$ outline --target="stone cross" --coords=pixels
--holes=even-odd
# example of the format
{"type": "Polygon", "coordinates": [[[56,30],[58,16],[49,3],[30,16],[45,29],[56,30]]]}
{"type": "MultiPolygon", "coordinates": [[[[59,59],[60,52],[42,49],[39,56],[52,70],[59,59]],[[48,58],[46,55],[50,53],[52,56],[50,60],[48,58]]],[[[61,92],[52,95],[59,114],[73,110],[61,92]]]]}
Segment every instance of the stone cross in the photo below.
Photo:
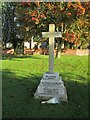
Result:
{"type": "Polygon", "coordinates": [[[54,73],[54,41],[55,37],[62,37],[61,32],[55,32],[55,25],[53,24],[49,24],[49,32],[42,32],[42,37],[46,37],[49,38],[49,73],[54,73]]]}

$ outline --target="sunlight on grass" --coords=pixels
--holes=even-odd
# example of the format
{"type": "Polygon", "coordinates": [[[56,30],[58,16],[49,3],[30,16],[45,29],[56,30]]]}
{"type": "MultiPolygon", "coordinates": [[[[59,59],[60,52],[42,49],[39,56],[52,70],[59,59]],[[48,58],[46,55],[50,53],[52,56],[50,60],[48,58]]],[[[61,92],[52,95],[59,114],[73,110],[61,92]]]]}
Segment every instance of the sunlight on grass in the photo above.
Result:
{"type": "Polygon", "coordinates": [[[48,104],[42,105],[40,102],[40,100],[36,100],[33,96],[34,93],[38,85],[40,80],[42,77],[44,73],[48,71],[48,56],[40,55],[32,55],[32,56],[13,58],[10,60],[2,60],[2,69],[3,85],[2,83],[3,91],[3,117],[6,118],[13,118],[17,117],[24,118],[70,118],[79,118],[88,117],[88,57],[86,56],[61,56],[60,60],[55,58],[54,65],[55,63],[55,72],[59,72],[60,76],[61,75],[66,87],[68,94],[68,102],[66,103],[62,103],[54,106],[52,105],[46,105],[48,104]]]}

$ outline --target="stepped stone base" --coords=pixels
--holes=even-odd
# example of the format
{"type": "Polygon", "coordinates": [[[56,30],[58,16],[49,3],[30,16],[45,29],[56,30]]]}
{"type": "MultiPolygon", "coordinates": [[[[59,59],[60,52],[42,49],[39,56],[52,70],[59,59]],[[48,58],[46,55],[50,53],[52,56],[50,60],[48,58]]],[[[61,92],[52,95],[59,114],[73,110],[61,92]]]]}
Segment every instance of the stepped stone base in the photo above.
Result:
{"type": "Polygon", "coordinates": [[[42,78],[38,87],[34,95],[35,98],[38,99],[47,100],[56,96],[60,98],[61,101],[67,101],[67,94],[66,89],[64,85],[64,81],[63,83],[61,76],[59,76],[59,73],[45,73],[42,78]]]}

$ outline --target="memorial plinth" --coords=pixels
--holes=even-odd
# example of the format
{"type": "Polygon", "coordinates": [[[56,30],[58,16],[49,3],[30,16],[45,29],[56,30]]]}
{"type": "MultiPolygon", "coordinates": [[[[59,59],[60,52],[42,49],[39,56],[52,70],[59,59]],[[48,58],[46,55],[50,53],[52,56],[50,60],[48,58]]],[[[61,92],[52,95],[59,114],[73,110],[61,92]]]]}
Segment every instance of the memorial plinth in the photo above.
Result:
{"type": "Polygon", "coordinates": [[[59,97],[61,101],[67,101],[67,96],[66,89],[64,85],[64,82],[63,82],[61,77],[60,77],[58,73],[45,73],[42,78],[38,87],[34,95],[36,97],[34,98],[45,100],[47,100],[56,96],[58,96],[59,97]]]}

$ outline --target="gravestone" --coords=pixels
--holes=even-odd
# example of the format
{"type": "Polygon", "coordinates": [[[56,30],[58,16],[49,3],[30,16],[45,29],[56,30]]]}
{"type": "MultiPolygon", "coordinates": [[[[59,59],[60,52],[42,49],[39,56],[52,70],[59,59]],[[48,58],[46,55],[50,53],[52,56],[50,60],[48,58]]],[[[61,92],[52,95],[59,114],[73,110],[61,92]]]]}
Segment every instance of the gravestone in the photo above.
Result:
{"type": "Polygon", "coordinates": [[[59,97],[61,101],[67,101],[67,94],[66,89],[64,85],[64,82],[62,81],[62,77],[58,75],[60,74],[56,72],[54,72],[54,41],[55,37],[62,37],[61,32],[55,32],[55,25],[53,24],[49,24],[49,32],[42,32],[42,36],[44,37],[48,37],[49,39],[49,72],[45,73],[42,78],[38,87],[34,95],[35,97],[35,98],[48,100],[49,99],[54,97],[57,96],[59,97]]]}

